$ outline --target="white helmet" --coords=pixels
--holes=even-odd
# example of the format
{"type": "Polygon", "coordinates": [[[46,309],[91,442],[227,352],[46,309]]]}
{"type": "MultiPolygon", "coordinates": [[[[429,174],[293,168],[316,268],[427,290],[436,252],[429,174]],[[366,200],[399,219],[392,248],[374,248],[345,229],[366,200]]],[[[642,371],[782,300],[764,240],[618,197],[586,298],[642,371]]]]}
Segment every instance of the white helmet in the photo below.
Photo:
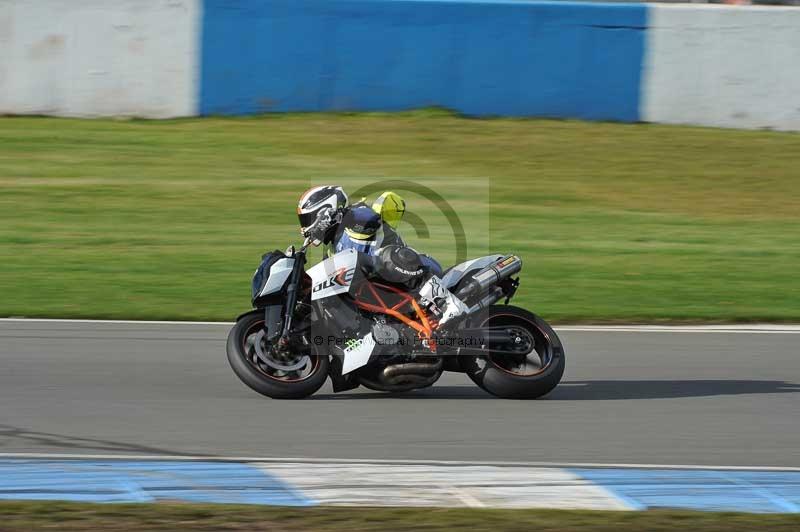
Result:
{"type": "Polygon", "coordinates": [[[297,212],[301,228],[301,232],[305,233],[306,229],[316,221],[318,213],[324,208],[330,207],[335,210],[343,209],[348,203],[348,198],[341,186],[316,186],[306,191],[301,197],[298,203],[297,212]]]}

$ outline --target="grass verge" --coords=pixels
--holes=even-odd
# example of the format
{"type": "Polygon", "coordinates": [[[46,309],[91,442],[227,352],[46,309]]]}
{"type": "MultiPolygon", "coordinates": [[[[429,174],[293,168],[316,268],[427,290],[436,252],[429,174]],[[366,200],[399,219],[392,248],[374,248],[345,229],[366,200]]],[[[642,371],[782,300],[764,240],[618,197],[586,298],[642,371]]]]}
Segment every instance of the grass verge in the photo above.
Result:
{"type": "Polygon", "coordinates": [[[727,532],[796,531],[800,526],[800,515],[786,514],[757,514],[669,511],[626,512],[539,510],[396,508],[291,508],[256,506],[189,504],[99,504],[55,502],[0,502],[0,531],[11,532],[54,528],[67,531],[120,530],[157,531],[175,530],[194,531],[227,530],[336,531],[434,531],[457,530],[484,531],[530,531],[595,532],[662,531],[727,532]]]}
{"type": "MultiPolygon", "coordinates": [[[[443,195],[465,221],[471,257],[489,250],[520,253],[525,263],[517,302],[554,321],[798,321],[800,312],[800,134],[659,126],[509,119],[471,120],[433,111],[392,114],[312,114],[163,121],[127,121],[0,117],[0,312],[1,316],[228,320],[249,306],[249,278],[265,250],[298,242],[294,208],[298,195],[312,183],[337,182],[352,190],[368,182],[397,178],[420,181],[443,195]]],[[[429,223],[430,239],[402,230],[414,246],[439,257],[446,266],[455,257],[450,231],[431,204],[411,194],[408,208],[429,223]]]]}

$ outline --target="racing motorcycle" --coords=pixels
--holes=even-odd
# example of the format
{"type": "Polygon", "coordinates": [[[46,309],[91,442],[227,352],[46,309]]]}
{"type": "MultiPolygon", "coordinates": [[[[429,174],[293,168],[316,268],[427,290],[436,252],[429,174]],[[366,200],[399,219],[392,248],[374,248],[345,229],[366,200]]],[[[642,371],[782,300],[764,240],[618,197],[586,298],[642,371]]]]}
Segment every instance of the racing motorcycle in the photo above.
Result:
{"type": "Polygon", "coordinates": [[[412,248],[393,246],[382,248],[375,256],[349,249],[338,252],[305,271],[311,237],[307,237],[300,248],[266,253],[252,280],[252,302],[254,309],[239,316],[227,339],[227,357],[234,372],[249,388],[272,398],[303,398],[316,393],[330,376],[334,393],[363,386],[376,391],[401,392],[432,386],[445,371],[466,373],[478,386],[497,397],[521,399],[541,397],[554,389],[561,379],[565,365],[564,347],[552,327],[534,313],[508,304],[518,288],[522,261],[516,255],[488,255],[453,266],[439,277],[425,273],[412,248]]]}

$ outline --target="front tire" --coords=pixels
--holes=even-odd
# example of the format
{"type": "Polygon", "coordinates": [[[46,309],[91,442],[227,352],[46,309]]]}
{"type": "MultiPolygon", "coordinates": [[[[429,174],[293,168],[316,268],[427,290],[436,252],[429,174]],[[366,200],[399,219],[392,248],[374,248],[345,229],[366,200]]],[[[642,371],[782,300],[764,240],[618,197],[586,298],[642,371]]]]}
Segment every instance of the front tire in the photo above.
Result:
{"type": "Polygon", "coordinates": [[[234,372],[244,384],[260,394],[277,399],[296,399],[310,396],[321,388],[328,376],[329,359],[327,355],[318,353],[315,347],[310,345],[281,358],[274,357],[263,338],[264,312],[253,312],[240,318],[229,333],[226,348],[228,361],[234,372]],[[262,355],[267,358],[267,364],[256,353],[256,342],[260,343],[262,355]]]}
{"type": "Polygon", "coordinates": [[[467,356],[462,359],[462,366],[471,379],[480,387],[491,394],[501,398],[516,399],[531,399],[541,397],[553,390],[561,380],[565,366],[565,357],[562,343],[551,326],[538,316],[521,308],[507,305],[490,307],[481,317],[477,325],[481,327],[500,326],[516,328],[521,336],[527,335],[526,339],[531,341],[533,349],[526,355],[495,354],[472,356],[467,356]]]}

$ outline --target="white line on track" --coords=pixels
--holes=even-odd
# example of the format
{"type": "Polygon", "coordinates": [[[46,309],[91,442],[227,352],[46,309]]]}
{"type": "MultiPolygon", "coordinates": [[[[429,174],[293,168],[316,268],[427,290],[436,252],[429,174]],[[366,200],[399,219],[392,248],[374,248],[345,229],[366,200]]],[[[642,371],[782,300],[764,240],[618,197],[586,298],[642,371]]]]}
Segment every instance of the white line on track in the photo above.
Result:
{"type": "Polygon", "coordinates": [[[355,459],[319,458],[229,457],[217,456],[151,455],[89,454],[63,453],[0,453],[0,459],[65,459],[110,460],[143,460],[208,461],[237,462],[331,464],[379,464],[412,465],[473,466],[566,468],[609,468],[632,469],[705,470],[721,470],[796,471],[800,472],[800,467],[790,466],[735,466],[684,464],[653,464],[574,462],[455,461],[417,460],[355,459]]]}
{"type": "Polygon", "coordinates": [[[483,502],[469,493],[465,490],[456,486],[445,486],[441,486],[441,489],[448,490],[455,497],[459,500],[466,506],[472,508],[484,508],[487,506],[483,502]]]}
{"type": "MultiPolygon", "coordinates": [[[[800,334],[800,324],[712,324],[710,325],[563,325],[554,327],[557,331],[570,332],[640,332],[689,333],[705,333],[770,334],[800,334]]],[[[61,319],[9,318],[0,318],[0,322],[37,323],[64,323],[87,324],[164,325],[207,326],[231,326],[234,322],[186,321],[119,320],[61,319]]]]}

